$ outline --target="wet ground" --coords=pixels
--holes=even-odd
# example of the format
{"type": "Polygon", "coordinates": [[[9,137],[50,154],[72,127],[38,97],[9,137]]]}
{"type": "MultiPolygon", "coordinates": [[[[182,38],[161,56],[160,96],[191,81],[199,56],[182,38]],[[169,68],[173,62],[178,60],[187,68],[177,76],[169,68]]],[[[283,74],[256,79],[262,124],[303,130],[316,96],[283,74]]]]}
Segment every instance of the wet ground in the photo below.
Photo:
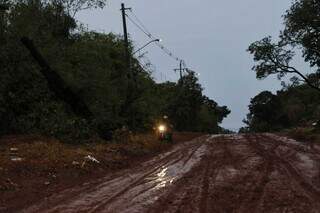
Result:
{"type": "Polygon", "coordinates": [[[204,136],[192,141],[176,145],[171,151],[158,156],[136,168],[122,171],[68,190],[62,191],[42,200],[37,204],[27,208],[21,212],[126,212],[130,213],[139,212],[246,212],[320,212],[320,146],[300,142],[270,134],[252,135],[204,136]]]}

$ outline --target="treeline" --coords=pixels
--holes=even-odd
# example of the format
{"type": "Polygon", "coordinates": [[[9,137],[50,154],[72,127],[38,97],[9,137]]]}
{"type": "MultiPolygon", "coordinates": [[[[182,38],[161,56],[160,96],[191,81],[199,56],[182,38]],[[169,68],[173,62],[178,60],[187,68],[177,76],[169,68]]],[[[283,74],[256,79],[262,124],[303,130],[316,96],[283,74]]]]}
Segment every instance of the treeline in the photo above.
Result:
{"type": "Polygon", "coordinates": [[[107,139],[113,131],[124,126],[136,131],[143,131],[152,129],[155,121],[164,115],[169,116],[175,128],[180,131],[192,131],[215,132],[221,131],[219,124],[231,112],[225,107],[221,107],[215,102],[202,94],[202,88],[195,74],[190,72],[177,82],[156,83],[148,70],[143,69],[137,60],[131,55],[131,73],[127,71],[124,54],[124,45],[122,37],[112,34],[106,34],[88,31],[74,18],[76,13],[82,9],[104,7],[104,1],[90,0],[85,1],[65,0],[20,0],[18,1],[4,1],[0,2],[10,9],[6,11],[0,11],[1,24],[0,41],[0,134],[39,134],[56,137],[66,141],[76,142],[88,139],[95,135],[106,136],[107,139]],[[21,42],[22,37],[30,38],[53,70],[56,71],[77,96],[81,98],[86,104],[93,116],[89,119],[77,115],[69,104],[64,101],[48,87],[48,81],[42,74],[39,66],[21,42]]]}
{"type": "Polygon", "coordinates": [[[244,121],[247,127],[241,129],[241,132],[263,132],[282,131],[280,130],[296,127],[310,127],[314,124],[319,121],[320,115],[320,93],[304,84],[302,85],[293,85],[285,87],[281,90],[274,94],[268,91],[263,91],[252,99],[249,106],[249,113],[244,121]]]}
{"type": "Polygon", "coordinates": [[[257,79],[263,79],[271,75],[276,75],[280,79],[289,75],[291,77],[289,85],[283,84],[284,88],[275,94],[267,91],[262,92],[252,99],[249,108],[250,112],[245,120],[247,127],[241,129],[242,132],[249,131],[256,131],[260,132],[281,130],[285,128],[310,126],[317,121],[320,128],[320,27],[320,0],[295,0],[283,16],[285,28],[281,31],[277,41],[273,41],[271,36],[266,37],[259,41],[254,42],[249,46],[248,50],[253,56],[255,63],[254,69],[257,79]],[[294,67],[291,63],[296,54],[296,50],[300,51],[303,58],[310,65],[310,69],[314,71],[308,74],[304,71],[294,67]]]}

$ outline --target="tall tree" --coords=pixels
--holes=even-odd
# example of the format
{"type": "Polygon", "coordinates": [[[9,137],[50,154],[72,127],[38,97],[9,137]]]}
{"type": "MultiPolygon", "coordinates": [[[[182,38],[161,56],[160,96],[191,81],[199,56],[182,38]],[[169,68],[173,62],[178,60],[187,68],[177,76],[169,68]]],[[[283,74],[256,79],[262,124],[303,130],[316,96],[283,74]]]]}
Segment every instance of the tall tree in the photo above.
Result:
{"type": "Polygon", "coordinates": [[[202,104],[202,90],[203,90],[201,86],[198,82],[198,78],[196,77],[195,73],[192,72],[187,75],[182,77],[178,82],[177,88],[177,92],[170,107],[170,116],[174,119],[176,128],[179,130],[187,130],[193,128],[194,124],[197,117],[202,104]]]}
{"type": "Polygon", "coordinates": [[[285,42],[290,44],[293,46],[298,46],[302,47],[303,55],[306,61],[310,62],[311,66],[316,66],[319,70],[320,64],[320,1],[316,0],[295,0],[291,7],[284,16],[285,24],[285,29],[281,35],[281,39],[285,42]]]}
{"type": "MultiPolygon", "coordinates": [[[[121,36],[93,32],[89,32],[82,28],[69,10],[83,9],[91,5],[103,1],[71,1],[19,0],[10,2],[10,9],[5,15],[3,39],[0,45],[0,58],[1,62],[0,71],[0,134],[27,134],[31,133],[47,135],[70,141],[80,141],[97,133],[108,133],[104,136],[108,137],[110,131],[128,124],[129,114],[122,113],[129,88],[123,85],[127,83],[123,53],[124,49],[123,40],[121,36]],[[88,122],[76,114],[60,99],[55,95],[42,74],[40,68],[20,42],[22,36],[30,37],[39,51],[66,84],[88,107],[93,115],[93,122],[88,122]],[[70,4],[76,2],[80,4],[70,4]]],[[[229,112],[227,107],[221,107],[215,102],[203,96],[201,86],[194,72],[184,77],[178,83],[170,82],[159,84],[154,81],[150,72],[141,66],[138,60],[132,56],[132,66],[137,82],[130,114],[134,114],[135,130],[142,130],[151,129],[155,120],[167,114],[179,130],[202,131],[218,132],[221,121],[229,112]]]]}
{"type": "Polygon", "coordinates": [[[247,120],[243,120],[249,127],[251,131],[260,132],[276,130],[289,126],[288,120],[286,115],[284,112],[280,99],[275,95],[268,91],[263,91],[252,99],[249,106],[249,113],[247,116],[247,120]]]}
{"type": "Polygon", "coordinates": [[[251,44],[248,49],[249,52],[254,55],[254,60],[256,64],[253,68],[258,79],[262,79],[275,73],[280,79],[288,74],[294,74],[293,81],[302,81],[314,89],[320,92],[320,88],[318,84],[310,80],[309,76],[304,74],[304,72],[294,67],[290,63],[295,55],[294,48],[302,48],[304,60],[311,63],[309,64],[316,68],[315,75],[320,75],[319,64],[320,66],[320,2],[317,0],[296,0],[284,16],[285,28],[280,34],[278,42],[273,42],[270,36],[251,44]]]}

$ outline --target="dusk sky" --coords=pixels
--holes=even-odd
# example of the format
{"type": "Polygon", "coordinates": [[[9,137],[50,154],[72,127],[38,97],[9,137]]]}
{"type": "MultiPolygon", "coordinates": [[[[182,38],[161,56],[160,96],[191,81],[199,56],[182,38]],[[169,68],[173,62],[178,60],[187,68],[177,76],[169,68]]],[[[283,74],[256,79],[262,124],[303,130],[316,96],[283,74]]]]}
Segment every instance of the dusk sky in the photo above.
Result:
{"type": "MultiPolygon", "coordinates": [[[[219,104],[228,106],[232,112],[221,126],[234,130],[244,126],[242,122],[248,112],[249,100],[263,90],[275,91],[281,88],[280,83],[274,76],[261,81],[256,80],[255,75],[251,68],[254,64],[252,57],[246,51],[250,43],[269,35],[277,37],[283,26],[282,16],[291,4],[291,0],[202,0],[198,1],[192,0],[175,1],[169,0],[127,0],[119,1],[111,0],[103,10],[95,10],[85,11],[78,14],[78,19],[90,29],[101,32],[122,34],[123,30],[120,9],[121,2],[125,3],[127,7],[131,7],[133,11],[153,35],[162,39],[162,44],[168,48],[176,55],[184,60],[189,68],[201,74],[199,78],[204,88],[204,93],[219,104]]],[[[178,62],[164,54],[160,48],[154,45],[150,45],[144,50],[148,52],[147,57],[154,66],[154,77],[159,81],[169,80],[174,81],[178,79],[178,74],[174,73],[173,69],[178,67],[178,62]]],[[[128,20],[128,31],[137,49],[151,40],[128,20]]],[[[307,67],[300,61],[295,64],[302,69],[307,67]]]]}

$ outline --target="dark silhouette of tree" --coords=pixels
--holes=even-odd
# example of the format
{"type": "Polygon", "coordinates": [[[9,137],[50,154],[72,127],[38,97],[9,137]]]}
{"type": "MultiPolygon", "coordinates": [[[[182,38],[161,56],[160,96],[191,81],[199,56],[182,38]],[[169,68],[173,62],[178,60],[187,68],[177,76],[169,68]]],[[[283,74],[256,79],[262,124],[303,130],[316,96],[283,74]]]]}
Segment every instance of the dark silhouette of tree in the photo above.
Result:
{"type": "Polygon", "coordinates": [[[252,99],[249,106],[249,113],[247,116],[247,120],[244,121],[249,127],[251,131],[260,132],[266,132],[280,129],[289,126],[288,120],[286,115],[284,112],[282,104],[279,98],[275,95],[268,91],[263,91],[252,99]]]}
{"type": "Polygon", "coordinates": [[[88,31],[79,24],[73,15],[77,11],[88,8],[103,7],[105,1],[93,0],[19,0],[6,2],[10,8],[9,12],[3,13],[0,49],[0,134],[38,134],[56,137],[68,142],[82,142],[97,134],[109,137],[111,132],[121,127],[130,125],[129,121],[133,121],[135,130],[143,131],[152,129],[155,120],[166,114],[178,130],[185,131],[194,131],[217,132],[221,131],[219,125],[230,112],[226,107],[222,107],[202,94],[202,88],[193,72],[185,76],[177,83],[173,82],[157,83],[152,77],[151,72],[142,67],[137,59],[132,56],[131,68],[135,75],[134,97],[128,114],[122,113],[125,106],[129,90],[127,86],[128,82],[124,57],[124,50],[123,37],[112,34],[107,34],[88,31]],[[30,50],[35,48],[30,48],[31,40],[37,51],[30,52],[20,43],[23,37],[30,38],[22,40],[30,50]],[[130,117],[134,113],[134,120],[130,117]]]}
{"type": "Polygon", "coordinates": [[[320,55],[320,2],[316,0],[296,0],[284,16],[285,28],[281,33],[278,42],[272,42],[272,38],[270,36],[253,43],[249,46],[248,50],[254,57],[254,61],[258,63],[253,68],[258,79],[262,79],[270,75],[275,74],[277,75],[279,79],[288,74],[295,74],[294,80],[300,79],[299,80],[307,84],[314,89],[320,92],[320,89],[319,85],[310,80],[309,76],[304,74],[301,70],[299,70],[290,64],[295,54],[293,48],[297,47],[302,49],[304,60],[310,63],[311,66],[316,68],[316,74],[319,75],[320,55]]]}

